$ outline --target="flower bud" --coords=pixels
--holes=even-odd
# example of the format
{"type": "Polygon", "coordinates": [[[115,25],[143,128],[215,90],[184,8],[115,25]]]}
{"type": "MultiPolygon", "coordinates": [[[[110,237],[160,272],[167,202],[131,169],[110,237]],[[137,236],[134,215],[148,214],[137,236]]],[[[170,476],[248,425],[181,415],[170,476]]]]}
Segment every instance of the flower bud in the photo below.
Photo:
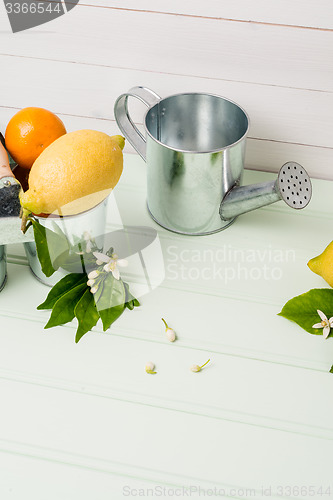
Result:
{"type": "Polygon", "coordinates": [[[199,366],[200,365],[195,364],[190,367],[190,370],[193,372],[200,372],[204,366],[205,366],[209,363],[210,359],[207,360],[209,361],[206,361],[203,365],[199,366]]]}
{"type": "Polygon", "coordinates": [[[152,362],[147,362],[145,367],[145,371],[150,374],[156,374],[156,371],[154,371],[155,367],[154,363],[152,362]]]}
{"type": "Polygon", "coordinates": [[[99,273],[97,270],[95,270],[91,271],[88,275],[88,278],[89,280],[94,279],[98,277],[99,273]]]}
{"type": "Polygon", "coordinates": [[[90,287],[91,287],[95,284],[95,280],[91,279],[87,281],[87,285],[90,287]]]}
{"type": "Polygon", "coordinates": [[[93,295],[94,294],[97,292],[98,288],[95,286],[91,288],[90,291],[93,295]]]}
{"type": "Polygon", "coordinates": [[[114,266],[113,267],[113,263],[111,260],[108,264],[107,262],[103,267],[103,270],[108,273],[111,272],[111,271],[114,266]]]}
{"type": "Polygon", "coordinates": [[[166,335],[167,339],[171,342],[174,342],[176,338],[176,335],[173,329],[169,328],[167,328],[166,331],[166,335]]]}
{"type": "Polygon", "coordinates": [[[193,372],[197,372],[201,371],[201,367],[198,365],[195,364],[191,366],[190,369],[193,372]]]}
{"type": "Polygon", "coordinates": [[[164,318],[161,318],[165,325],[166,329],[166,331],[165,329],[167,339],[171,342],[174,342],[176,338],[176,336],[175,331],[171,328],[169,327],[164,318]]]}

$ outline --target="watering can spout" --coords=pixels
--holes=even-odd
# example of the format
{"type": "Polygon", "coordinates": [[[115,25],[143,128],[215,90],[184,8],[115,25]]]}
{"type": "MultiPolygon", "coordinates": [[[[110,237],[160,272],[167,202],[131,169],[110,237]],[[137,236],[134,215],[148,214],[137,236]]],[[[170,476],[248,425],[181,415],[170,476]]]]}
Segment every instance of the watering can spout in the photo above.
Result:
{"type": "Polygon", "coordinates": [[[232,188],[224,197],[220,206],[220,216],[223,221],[228,221],[242,214],[273,203],[282,200],[292,208],[301,209],[307,206],[311,198],[312,192],[311,180],[306,171],[302,166],[295,162],[288,162],[281,167],[276,180],[264,183],[245,186],[237,186],[232,188]]]}

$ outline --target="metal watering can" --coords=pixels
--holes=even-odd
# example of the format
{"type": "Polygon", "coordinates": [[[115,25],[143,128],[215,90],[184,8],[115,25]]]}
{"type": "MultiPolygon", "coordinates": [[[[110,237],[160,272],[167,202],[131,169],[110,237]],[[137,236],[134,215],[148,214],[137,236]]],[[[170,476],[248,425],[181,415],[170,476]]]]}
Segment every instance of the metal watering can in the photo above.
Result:
{"type": "Polygon", "coordinates": [[[312,191],[310,178],[304,168],[296,162],[289,162],[282,166],[275,181],[240,187],[244,165],[245,147],[249,126],[248,114],[236,103],[217,95],[202,93],[184,93],[172,95],[163,99],[154,92],[144,87],[134,87],[115,101],[114,113],[118,126],[130,143],[147,163],[147,203],[150,214],[155,221],[168,230],[187,235],[204,235],[217,232],[229,226],[237,216],[283,199],[291,208],[302,209],[310,202],[312,191]],[[128,108],[128,97],[135,97],[149,107],[144,117],[145,136],[140,132],[131,119],[128,108]]]}

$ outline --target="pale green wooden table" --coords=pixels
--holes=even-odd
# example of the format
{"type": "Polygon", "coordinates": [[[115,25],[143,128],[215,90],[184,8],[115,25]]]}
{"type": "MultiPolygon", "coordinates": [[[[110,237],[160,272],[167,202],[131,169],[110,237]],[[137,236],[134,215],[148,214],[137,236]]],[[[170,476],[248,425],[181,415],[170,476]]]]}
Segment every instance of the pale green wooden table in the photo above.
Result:
{"type": "MultiPolygon", "coordinates": [[[[333,187],[331,182],[315,180],[313,199],[307,210],[296,212],[279,203],[241,217],[226,231],[204,237],[184,237],[165,231],[150,219],[145,206],[145,165],[136,155],[126,155],[124,173],[115,193],[123,224],[151,226],[157,230],[164,258],[165,279],[161,285],[141,298],[142,306],[133,312],[126,312],[106,335],[99,324],[76,346],[74,342],[75,324],[43,331],[49,312],[35,310],[49,290],[31,275],[22,246],[8,246],[8,283],[0,295],[1,338],[0,357],[0,500],[116,500],[128,497],[201,498],[330,498],[333,494],[332,451],[333,427],[333,375],[328,373],[333,361],[333,342],[307,333],[276,314],[288,299],[313,287],[326,287],[325,281],[308,271],[307,260],[322,251],[332,238],[333,187]],[[172,344],[164,337],[162,315],[177,332],[178,340],[172,344]],[[193,363],[203,364],[210,357],[211,363],[200,373],[193,373],[188,369],[193,363]],[[158,374],[151,376],[144,371],[146,361],[154,361],[158,374]]],[[[270,180],[274,175],[247,171],[245,182],[270,180]]],[[[140,276],[123,276],[140,285],[140,276]]]]}

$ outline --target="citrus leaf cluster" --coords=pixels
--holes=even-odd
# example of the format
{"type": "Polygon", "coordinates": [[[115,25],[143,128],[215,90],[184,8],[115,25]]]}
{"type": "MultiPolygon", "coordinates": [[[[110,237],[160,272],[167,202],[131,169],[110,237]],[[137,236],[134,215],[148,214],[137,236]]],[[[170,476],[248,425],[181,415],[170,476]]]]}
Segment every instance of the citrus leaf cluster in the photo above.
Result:
{"type": "Polygon", "coordinates": [[[78,322],[75,339],[76,343],[101,320],[105,332],[121,316],[126,309],[132,310],[140,305],[139,301],[130,293],[129,285],[121,279],[115,279],[111,272],[105,272],[100,274],[97,292],[93,294],[88,283],[88,273],[97,263],[91,251],[88,253],[84,251],[85,242],[78,239],[74,245],[70,244],[66,236],[59,228],[53,231],[45,227],[31,216],[28,221],[33,227],[37,254],[42,270],[47,278],[60,268],[68,273],[52,287],[45,301],[36,308],[40,310],[51,310],[50,318],[44,328],[46,329],[65,324],[76,318],[78,322]]]}

